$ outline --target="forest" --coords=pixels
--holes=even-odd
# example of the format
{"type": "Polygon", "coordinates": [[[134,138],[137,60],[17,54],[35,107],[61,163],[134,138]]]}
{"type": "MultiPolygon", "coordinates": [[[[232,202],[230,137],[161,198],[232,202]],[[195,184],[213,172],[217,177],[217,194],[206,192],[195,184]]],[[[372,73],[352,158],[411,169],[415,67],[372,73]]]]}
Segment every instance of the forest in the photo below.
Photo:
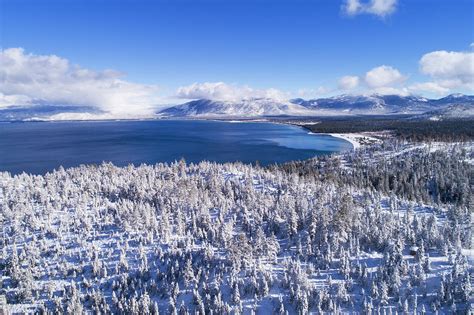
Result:
{"type": "Polygon", "coordinates": [[[323,314],[345,313],[382,314],[468,313],[473,311],[472,189],[474,184],[474,147],[472,142],[407,142],[402,136],[353,151],[267,167],[237,163],[218,164],[207,162],[188,164],[183,160],[168,164],[117,167],[109,163],[56,170],[42,175],[0,173],[0,219],[2,223],[0,269],[1,277],[0,295],[4,295],[12,313],[123,314],[323,314]]]}
{"type": "MultiPolygon", "coordinates": [[[[315,124],[303,124],[302,126],[315,133],[349,133],[372,132],[380,132],[389,131],[393,137],[414,142],[445,141],[449,142],[456,141],[472,141],[474,138],[474,119],[470,118],[460,119],[449,119],[437,120],[421,119],[411,115],[404,116],[376,116],[368,118],[363,116],[359,117],[328,117],[319,119],[315,124]]],[[[299,125],[305,119],[297,119],[294,124],[299,125]]],[[[291,123],[294,119],[288,119],[287,121],[291,123]]],[[[309,121],[315,121],[312,117],[309,121]]]]}

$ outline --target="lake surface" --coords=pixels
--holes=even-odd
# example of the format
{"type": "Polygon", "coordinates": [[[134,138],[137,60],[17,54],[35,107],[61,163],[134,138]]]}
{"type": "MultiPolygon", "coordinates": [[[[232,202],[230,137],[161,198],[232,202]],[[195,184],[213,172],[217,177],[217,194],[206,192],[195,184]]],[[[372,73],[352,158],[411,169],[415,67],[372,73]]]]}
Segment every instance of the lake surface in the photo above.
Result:
{"type": "Polygon", "coordinates": [[[327,135],[312,135],[300,127],[279,124],[263,123],[237,123],[210,121],[164,121],[112,121],[90,122],[48,122],[0,123],[0,171],[8,171],[12,173],[19,173],[23,172],[41,174],[61,166],[68,167],[108,161],[121,166],[132,163],[138,165],[142,163],[153,164],[159,162],[171,162],[183,158],[188,162],[198,162],[204,160],[219,162],[229,162],[240,161],[246,163],[254,163],[258,161],[262,165],[306,159],[319,155],[351,149],[352,145],[347,141],[327,135]]]}

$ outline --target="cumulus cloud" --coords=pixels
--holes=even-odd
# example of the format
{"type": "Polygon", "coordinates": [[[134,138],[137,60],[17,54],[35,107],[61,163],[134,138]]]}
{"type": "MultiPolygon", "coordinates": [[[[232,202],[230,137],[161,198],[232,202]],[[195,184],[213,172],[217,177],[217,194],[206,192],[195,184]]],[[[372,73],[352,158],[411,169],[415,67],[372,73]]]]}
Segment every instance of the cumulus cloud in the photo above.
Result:
{"type": "Polygon", "coordinates": [[[390,94],[407,95],[410,93],[409,89],[402,84],[407,78],[399,72],[397,69],[387,65],[381,65],[368,71],[363,75],[358,76],[354,75],[349,75],[341,77],[338,82],[338,88],[340,92],[359,88],[363,90],[361,92],[368,95],[373,94],[381,94],[386,95],[390,94]]]}
{"type": "Polygon", "coordinates": [[[225,101],[236,101],[244,99],[259,98],[268,98],[280,100],[284,100],[288,98],[287,94],[274,88],[266,89],[254,89],[247,86],[240,86],[227,84],[223,82],[206,82],[202,83],[196,83],[186,86],[178,88],[177,93],[177,98],[190,99],[207,99],[225,101]]]}
{"type": "Polygon", "coordinates": [[[30,105],[31,101],[32,100],[28,97],[24,95],[6,95],[1,92],[0,93],[0,109],[3,107],[22,104],[23,105],[30,105]]]}
{"type": "Polygon", "coordinates": [[[332,92],[332,90],[328,88],[323,86],[319,86],[319,87],[313,89],[309,89],[303,88],[304,89],[299,89],[297,93],[298,96],[304,98],[311,98],[320,97],[328,93],[332,92]]]}
{"type": "Polygon", "coordinates": [[[396,69],[390,66],[382,65],[383,66],[376,67],[372,69],[365,74],[365,81],[369,88],[376,88],[389,87],[395,84],[400,83],[405,80],[405,77],[396,69]]]}
{"type": "Polygon", "coordinates": [[[54,55],[36,55],[27,53],[21,48],[11,48],[0,51],[0,106],[17,105],[51,104],[91,106],[102,111],[116,115],[132,115],[136,116],[147,115],[153,112],[153,108],[158,99],[156,86],[133,83],[123,79],[123,74],[113,70],[95,71],[71,64],[68,60],[54,55]]]}
{"type": "Polygon", "coordinates": [[[396,10],[397,4],[397,0],[372,0],[368,1],[352,0],[346,0],[342,7],[344,12],[349,15],[367,14],[371,14],[379,16],[384,17],[391,14],[396,10]]]}
{"type": "Polygon", "coordinates": [[[472,88],[474,83],[474,52],[439,51],[435,51],[423,55],[419,63],[421,72],[432,77],[440,85],[448,88],[459,87],[468,87],[472,88]]]}
{"type": "Polygon", "coordinates": [[[450,51],[441,50],[428,53],[423,55],[419,62],[420,72],[430,77],[430,81],[412,84],[409,89],[415,92],[426,92],[441,95],[447,94],[457,90],[463,90],[474,91],[474,52],[450,51]]]}
{"type": "Polygon", "coordinates": [[[346,1],[343,6],[344,11],[348,14],[350,15],[354,15],[359,13],[362,9],[362,5],[359,0],[346,0],[346,1]]]}
{"type": "Polygon", "coordinates": [[[359,77],[357,76],[343,76],[343,77],[339,79],[338,85],[339,89],[344,90],[350,90],[355,88],[358,87],[359,83],[359,77]]]}
{"type": "Polygon", "coordinates": [[[423,82],[421,83],[417,83],[410,85],[408,89],[413,92],[416,93],[428,93],[440,95],[444,95],[448,93],[449,93],[450,89],[442,86],[439,84],[435,82],[423,82]]]}
{"type": "Polygon", "coordinates": [[[366,95],[367,94],[371,94],[390,95],[395,95],[406,96],[411,94],[411,91],[406,87],[390,87],[386,86],[388,87],[380,87],[367,91],[366,95]]]}

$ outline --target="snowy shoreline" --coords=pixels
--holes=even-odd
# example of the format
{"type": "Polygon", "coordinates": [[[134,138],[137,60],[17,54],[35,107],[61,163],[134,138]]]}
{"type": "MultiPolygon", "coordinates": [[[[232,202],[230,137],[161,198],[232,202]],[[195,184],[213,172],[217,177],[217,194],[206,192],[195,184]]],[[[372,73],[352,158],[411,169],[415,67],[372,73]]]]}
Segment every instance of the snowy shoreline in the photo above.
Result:
{"type": "Polygon", "coordinates": [[[328,133],[315,133],[310,131],[308,134],[313,135],[327,135],[344,140],[352,144],[353,150],[357,149],[361,147],[361,144],[352,138],[344,134],[328,133]]]}
{"type": "Polygon", "coordinates": [[[317,135],[327,135],[344,140],[352,144],[353,150],[355,150],[363,146],[369,145],[375,143],[380,142],[381,140],[372,136],[360,133],[317,133],[309,131],[308,134],[317,135]]]}
{"type": "MultiPolygon", "coordinates": [[[[357,149],[364,145],[368,145],[370,143],[360,143],[362,142],[366,142],[368,141],[372,143],[381,141],[379,139],[362,134],[356,133],[344,133],[346,134],[338,133],[317,133],[310,131],[307,134],[314,135],[329,135],[333,137],[341,139],[351,143],[353,151],[357,149]]],[[[277,121],[261,119],[245,120],[219,120],[209,119],[212,121],[216,121],[232,123],[247,123],[264,122],[274,124],[286,125],[299,127],[305,130],[310,130],[305,125],[311,125],[316,124],[319,122],[303,123],[299,123],[297,124],[289,122],[283,121],[277,121]]]]}
{"type": "MultiPolygon", "coordinates": [[[[353,150],[355,150],[361,147],[361,144],[355,139],[356,134],[343,134],[329,133],[330,136],[341,139],[347,141],[351,143],[353,147],[353,150]],[[354,135],[354,137],[351,136],[354,135]]],[[[356,136],[360,136],[362,135],[358,135],[356,136]]]]}

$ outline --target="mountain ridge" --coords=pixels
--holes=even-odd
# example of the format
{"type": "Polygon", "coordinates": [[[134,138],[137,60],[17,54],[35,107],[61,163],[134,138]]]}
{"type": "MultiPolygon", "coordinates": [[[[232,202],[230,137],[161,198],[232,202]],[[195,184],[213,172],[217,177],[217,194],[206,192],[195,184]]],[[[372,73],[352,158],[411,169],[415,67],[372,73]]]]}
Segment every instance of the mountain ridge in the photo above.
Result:
{"type": "Polygon", "coordinates": [[[214,116],[223,116],[236,117],[247,116],[252,117],[278,115],[309,115],[312,111],[303,106],[289,102],[283,102],[268,98],[254,98],[252,99],[246,99],[238,101],[217,101],[206,99],[195,100],[182,104],[170,107],[160,111],[159,114],[166,116],[180,117],[185,116],[203,117],[214,116]]]}
{"type": "MultiPolygon", "coordinates": [[[[415,96],[383,95],[352,95],[344,94],[332,97],[313,99],[307,99],[297,98],[284,101],[267,98],[249,98],[238,101],[224,101],[205,99],[199,99],[161,109],[149,117],[140,117],[140,119],[169,118],[253,118],[271,116],[336,116],[359,115],[387,115],[410,114],[428,117],[429,114],[447,117],[469,114],[474,106],[474,95],[453,94],[437,99],[431,99],[415,96]],[[457,108],[455,114],[448,114],[448,107],[452,107],[451,111],[457,108]]],[[[96,120],[119,119],[121,118],[112,116],[93,107],[85,106],[50,105],[15,105],[0,109],[0,121],[62,120],[96,120]]]]}
{"type": "Polygon", "coordinates": [[[453,94],[439,99],[428,99],[423,97],[391,95],[346,95],[306,100],[301,98],[291,99],[287,101],[278,101],[271,99],[249,99],[238,101],[215,101],[207,99],[200,99],[167,108],[158,112],[159,116],[170,117],[206,117],[211,116],[216,117],[254,117],[288,115],[286,116],[337,115],[375,115],[380,114],[384,115],[397,114],[421,114],[453,105],[474,106],[474,96],[453,94]]]}

